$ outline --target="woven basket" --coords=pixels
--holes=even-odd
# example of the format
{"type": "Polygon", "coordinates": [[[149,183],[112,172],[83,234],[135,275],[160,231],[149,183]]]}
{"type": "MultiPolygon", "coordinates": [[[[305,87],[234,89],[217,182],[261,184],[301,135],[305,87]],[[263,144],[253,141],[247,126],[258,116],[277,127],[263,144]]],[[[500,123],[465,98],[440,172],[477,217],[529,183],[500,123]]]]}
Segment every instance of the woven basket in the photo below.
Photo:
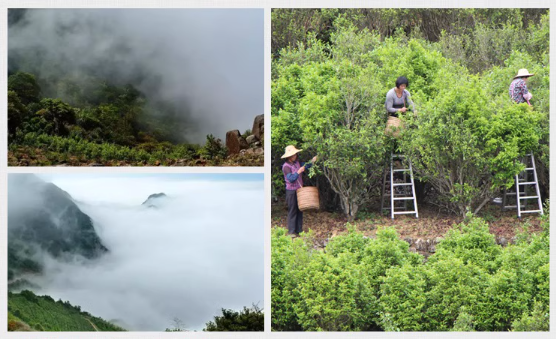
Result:
{"type": "Polygon", "coordinates": [[[297,190],[297,194],[298,208],[302,211],[310,210],[313,209],[318,210],[320,206],[319,199],[319,193],[317,188],[308,186],[306,187],[302,187],[297,190]]]}
{"type": "Polygon", "coordinates": [[[395,138],[399,137],[400,130],[404,127],[403,126],[400,119],[396,117],[390,116],[389,115],[387,122],[385,132],[385,134],[390,135],[395,138]]]}

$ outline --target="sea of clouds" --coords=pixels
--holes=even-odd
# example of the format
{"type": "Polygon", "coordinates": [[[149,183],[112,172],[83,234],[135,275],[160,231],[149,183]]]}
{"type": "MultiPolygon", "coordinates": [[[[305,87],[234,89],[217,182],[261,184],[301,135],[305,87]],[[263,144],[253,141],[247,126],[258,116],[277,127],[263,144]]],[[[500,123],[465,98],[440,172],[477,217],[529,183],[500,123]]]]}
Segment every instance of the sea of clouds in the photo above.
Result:
{"type": "Polygon", "coordinates": [[[145,331],[161,331],[174,325],[174,319],[180,319],[188,330],[202,330],[206,323],[221,313],[221,308],[239,310],[256,302],[261,308],[264,304],[264,264],[263,235],[264,195],[262,174],[220,175],[216,174],[190,175],[103,175],[72,174],[58,175],[44,174],[43,179],[52,182],[70,194],[81,209],[93,219],[96,231],[109,252],[96,261],[85,261],[78,258],[73,262],[62,262],[51,259],[46,261],[46,275],[32,279],[42,288],[36,293],[49,295],[55,299],[67,300],[92,314],[114,322],[130,330],[145,331]],[[161,199],[158,208],[149,208],[142,204],[150,194],[164,192],[169,197],[161,199]]]}

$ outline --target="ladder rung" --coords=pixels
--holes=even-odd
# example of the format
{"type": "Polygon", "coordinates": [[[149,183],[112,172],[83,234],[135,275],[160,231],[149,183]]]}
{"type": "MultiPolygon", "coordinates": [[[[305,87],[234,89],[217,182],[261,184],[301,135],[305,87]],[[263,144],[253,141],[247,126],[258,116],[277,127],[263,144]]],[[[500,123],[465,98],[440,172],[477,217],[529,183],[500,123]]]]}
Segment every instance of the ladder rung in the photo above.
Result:
{"type": "Polygon", "coordinates": [[[522,197],[519,197],[519,199],[529,199],[538,198],[538,196],[526,196],[522,197]]]}
{"type": "Polygon", "coordinates": [[[533,181],[534,182],[523,182],[517,183],[520,185],[528,185],[537,184],[537,183],[533,181]]]}
{"type": "Polygon", "coordinates": [[[536,168],[532,167],[528,167],[530,168],[526,168],[523,170],[533,170],[536,168]]]}
{"type": "Polygon", "coordinates": [[[393,186],[409,186],[413,184],[410,183],[394,183],[393,186]]]}
{"type": "Polygon", "coordinates": [[[542,211],[540,210],[522,210],[519,212],[524,213],[537,213],[542,211]]]}
{"type": "Polygon", "coordinates": [[[393,214],[414,214],[417,212],[415,211],[409,211],[395,212],[394,210],[393,214]]]}
{"type": "Polygon", "coordinates": [[[506,194],[507,196],[510,195],[516,195],[516,192],[507,192],[506,194]]]}
{"type": "Polygon", "coordinates": [[[507,205],[503,207],[506,208],[513,208],[511,209],[516,208],[517,208],[517,205],[507,205]]]}
{"type": "Polygon", "coordinates": [[[401,172],[408,171],[411,169],[393,169],[393,172],[401,172]]]}
{"type": "Polygon", "coordinates": [[[412,200],[415,198],[411,197],[394,197],[393,200],[412,200]]]}

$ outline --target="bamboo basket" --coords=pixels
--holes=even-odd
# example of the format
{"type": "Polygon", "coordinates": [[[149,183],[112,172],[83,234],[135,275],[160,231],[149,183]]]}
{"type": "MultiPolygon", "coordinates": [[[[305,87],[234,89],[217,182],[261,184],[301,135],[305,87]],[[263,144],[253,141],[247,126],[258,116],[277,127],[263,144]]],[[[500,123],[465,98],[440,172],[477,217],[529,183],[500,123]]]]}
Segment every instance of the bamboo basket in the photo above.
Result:
{"type": "Polygon", "coordinates": [[[387,122],[385,132],[385,134],[390,135],[395,138],[398,138],[401,130],[403,126],[400,119],[396,117],[390,116],[389,115],[387,122]]]}
{"type": "Polygon", "coordinates": [[[320,206],[318,189],[315,187],[308,186],[306,187],[302,187],[297,190],[297,194],[298,208],[302,211],[310,210],[315,209],[313,210],[318,210],[320,206]]]}

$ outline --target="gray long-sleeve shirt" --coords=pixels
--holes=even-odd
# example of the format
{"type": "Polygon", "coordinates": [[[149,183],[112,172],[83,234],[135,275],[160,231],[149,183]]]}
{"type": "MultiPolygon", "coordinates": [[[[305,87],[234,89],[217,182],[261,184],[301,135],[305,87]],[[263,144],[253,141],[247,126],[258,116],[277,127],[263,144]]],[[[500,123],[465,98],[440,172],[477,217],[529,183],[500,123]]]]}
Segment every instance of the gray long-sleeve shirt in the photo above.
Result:
{"type": "Polygon", "coordinates": [[[406,90],[403,91],[401,98],[398,98],[394,88],[393,88],[387,92],[385,106],[388,113],[396,113],[398,109],[393,107],[395,106],[402,107],[406,107],[412,110],[414,109],[413,104],[411,100],[410,93],[406,90]]]}

